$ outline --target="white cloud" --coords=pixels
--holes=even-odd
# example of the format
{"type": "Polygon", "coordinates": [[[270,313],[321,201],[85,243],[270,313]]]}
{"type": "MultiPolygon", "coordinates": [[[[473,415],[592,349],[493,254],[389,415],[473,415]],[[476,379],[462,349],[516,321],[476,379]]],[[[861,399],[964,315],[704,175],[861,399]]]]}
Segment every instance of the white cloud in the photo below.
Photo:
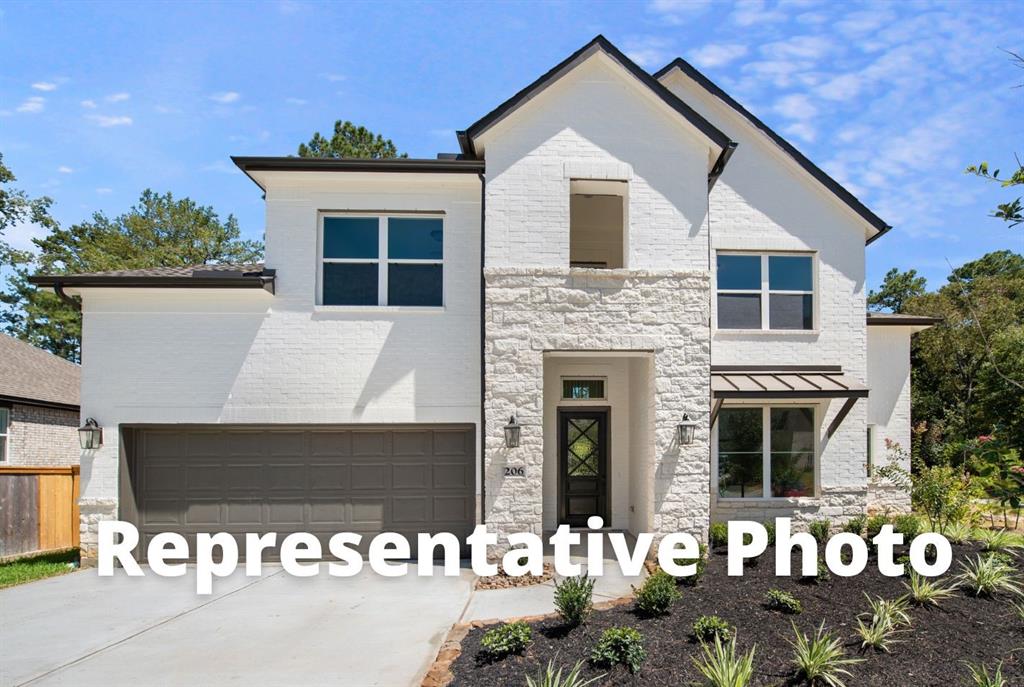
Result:
{"type": "Polygon", "coordinates": [[[301,106],[307,104],[307,100],[293,97],[288,97],[290,98],[286,98],[286,103],[292,105],[301,106]]]}
{"type": "Polygon", "coordinates": [[[90,115],[88,118],[93,121],[98,125],[105,128],[120,126],[129,126],[133,124],[133,119],[129,116],[90,115]]]}
{"type": "Polygon", "coordinates": [[[238,101],[240,97],[239,93],[232,91],[228,91],[210,95],[209,98],[214,101],[223,104],[229,104],[238,101]]]}
{"type": "Polygon", "coordinates": [[[57,84],[50,82],[44,82],[36,82],[31,85],[32,89],[45,92],[48,92],[56,90],[57,84]]]}
{"type": "Polygon", "coordinates": [[[665,39],[654,37],[636,37],[626,41],[624,45],[627,56],[638,64],[649,69],[663,66],[672,59],[672,53],[669,48],[669,44],[665,39]]]}
{"type": "Polygon", "coordinates": [[[783,132],[787,134],[808,142],[814,142],[817,137],[817,130],[811,125],[806,122],[796,122],[783,129],[783,132]]]}
{"type": "Polygon", "coordinates": [[[698,49],[692,53],[692,61],[699,66],[704,67],[718,67],[729,63],[747,54],[748,50],[747,46],[742,44],[708,44],[698,49]]]}
{"type": "Polygon", "coordinates": [[[113,103],[126,101],[130,99],[130,94],[126,92],[119,92],[107,96],[105,99],[108,102],[113,103]]]}
{"type": "Polygon", "coordinates": [[[784,40],[772,42],[761,47],[762,54],[771,59],[793,59],[816,60],[821,58],[830,52],[834,52],[835,44],[830,40],[818,35],[798,35],[784,40]]]}
{"type": "Polygon", "coordinates": [[[57,171],[60,173],[65,174],[70,174],[74,172],[74,171],[71,167],[62,165],[58,167],[57,171]]]}
{"type": "Polygon", "coordinates": [[[95,192],[100,195],[106,195],[112,193],[113,189],[106,187],[100,187],[95,189],[95,192]]]}
{"type": "Polygon", "coordinates": [[[732,14],[732,21],[741,26],[751,26],[757,24],[774,23],[787,20],[787,14],[776,9],[767,10],[764,0],[743,0],[736,4],[736,8],[732,14]]]}
{"type": "Polygon", "coordinates": [[[678,25],[707,10],[712,4],[711,0],[652,0],[648,5],[648,11],[658,15],[661,20],[667,24],[678,25]]]}
{"type": "Polygon", "coordinates": [[[45,98],[38,96],[33,96],[28,98],[24,101],[16,108],[17,112],[26,113],[37,113],[43,111],[45,106],[45,98]]]}
{"type": "Polygon", "coordinates": [[[775,88],[786,88],[801,80],[803,74],[813,68],[813,63],[804,61],[776,60],[767,60],[745,64],[742,68],[743,72],[751,74],[762,80],[768,80],[775,88]]]}
{"type": "Polygon", "coordinates": [[[94,109],[98,106],[95,101],[90,99],[81,100],[80,104],[83,108],[90,109],[94,109]]]}
{"type": "Polygon", "coordinates": [[[773,108],[775,112],[789,119],[804,120],[810,119],[816,116],[818,112],[816,107],[812,104],[809,98],[803,94],[791,94],[782,97],[777,100],[773,108]]]}
{"type": "Polygon", "coordinates": [[[861,91],[864,85],[864,79],[860,74],[854,73],[850,73],[837,76],[823,84],[817,89],[817,94],[824,99],[836,101],[844,101],[849,100],[857,96],[861,91]]]}
{"type": "Polygon", "coordinates": [[[23,251],[35,252],[37,248],[32,242],[33,239],[41,239],[48,235],[48,230],[38,225],[26,222],[19,222],[7,228],[4,235],[4,239],[8,242],[10,246],[16,250],[23,251]]]}
{"type": "Polygon", "coordinates": [[[326,73],[321,76],[328,81],[333,82],[339,82],[344,81],[348,78],[343,74],[331,73],[326,73]]]}

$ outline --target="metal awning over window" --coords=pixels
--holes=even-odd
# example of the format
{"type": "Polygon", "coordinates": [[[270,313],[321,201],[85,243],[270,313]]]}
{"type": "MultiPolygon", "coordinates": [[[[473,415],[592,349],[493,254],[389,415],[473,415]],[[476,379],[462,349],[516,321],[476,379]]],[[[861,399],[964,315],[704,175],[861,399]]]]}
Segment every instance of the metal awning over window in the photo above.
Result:
{"type": "Polygon", "coordinates": [[[844,375],[840,366],[711,366],[711,385],[713,404],[711,420],[712,427],[724,400],[769,400],[846,398],[846,402],[834,418],[826,432],[830,438],[859,398],[867,398],[870,390],[860,382],[844,375]]]}

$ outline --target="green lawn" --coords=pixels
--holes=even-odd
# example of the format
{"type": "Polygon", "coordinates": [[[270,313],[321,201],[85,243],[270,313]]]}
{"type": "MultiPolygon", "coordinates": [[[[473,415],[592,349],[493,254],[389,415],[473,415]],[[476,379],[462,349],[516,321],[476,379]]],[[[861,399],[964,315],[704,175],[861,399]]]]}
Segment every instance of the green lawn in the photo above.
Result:
{"type": "Polygon", "coordinates": [[[22,559],[10,563],[0,564],[0,589],[32,581],[62,574],[76,570],[80,552],[76,549],[68,551],[22,559]]]}

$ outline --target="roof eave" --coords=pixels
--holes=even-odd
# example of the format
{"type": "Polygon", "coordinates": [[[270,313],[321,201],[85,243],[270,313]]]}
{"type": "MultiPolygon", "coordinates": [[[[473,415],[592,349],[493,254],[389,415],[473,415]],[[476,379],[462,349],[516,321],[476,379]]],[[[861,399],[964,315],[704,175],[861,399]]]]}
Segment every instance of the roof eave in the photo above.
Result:
{"type": "Polygon", "coordinates": [[[115,276],[36,275],[28,278],[29,283],[41,288],[63,289],[69,288],[161,288],[184,289],[262,289],[271,294],[275,293],[275,274],[262,274],[257,276],[221,277],[149,277],[115,276]]]}
{"type": "Polygon", "coordinates": [[[477,174],[483,170],[483,162],[475,159],[421,159],[397,158],[375,159],[338,158],[267,157],[232,156],[230,160],[262,189],[266,190],[259,180],[253,176],[253,172],[343,172],[394,173],[477,174]]]}

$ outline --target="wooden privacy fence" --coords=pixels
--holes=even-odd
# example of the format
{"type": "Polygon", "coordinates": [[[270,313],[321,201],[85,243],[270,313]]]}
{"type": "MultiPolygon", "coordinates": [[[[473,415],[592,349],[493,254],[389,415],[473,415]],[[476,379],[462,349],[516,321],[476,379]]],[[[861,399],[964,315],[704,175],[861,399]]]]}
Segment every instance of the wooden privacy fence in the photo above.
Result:
{"type": "Polygon", "coordinates": [[[0,559],[34,553],[79,547],[79,466],[57,467],[12,467],[0,467],[0,559]]]}

